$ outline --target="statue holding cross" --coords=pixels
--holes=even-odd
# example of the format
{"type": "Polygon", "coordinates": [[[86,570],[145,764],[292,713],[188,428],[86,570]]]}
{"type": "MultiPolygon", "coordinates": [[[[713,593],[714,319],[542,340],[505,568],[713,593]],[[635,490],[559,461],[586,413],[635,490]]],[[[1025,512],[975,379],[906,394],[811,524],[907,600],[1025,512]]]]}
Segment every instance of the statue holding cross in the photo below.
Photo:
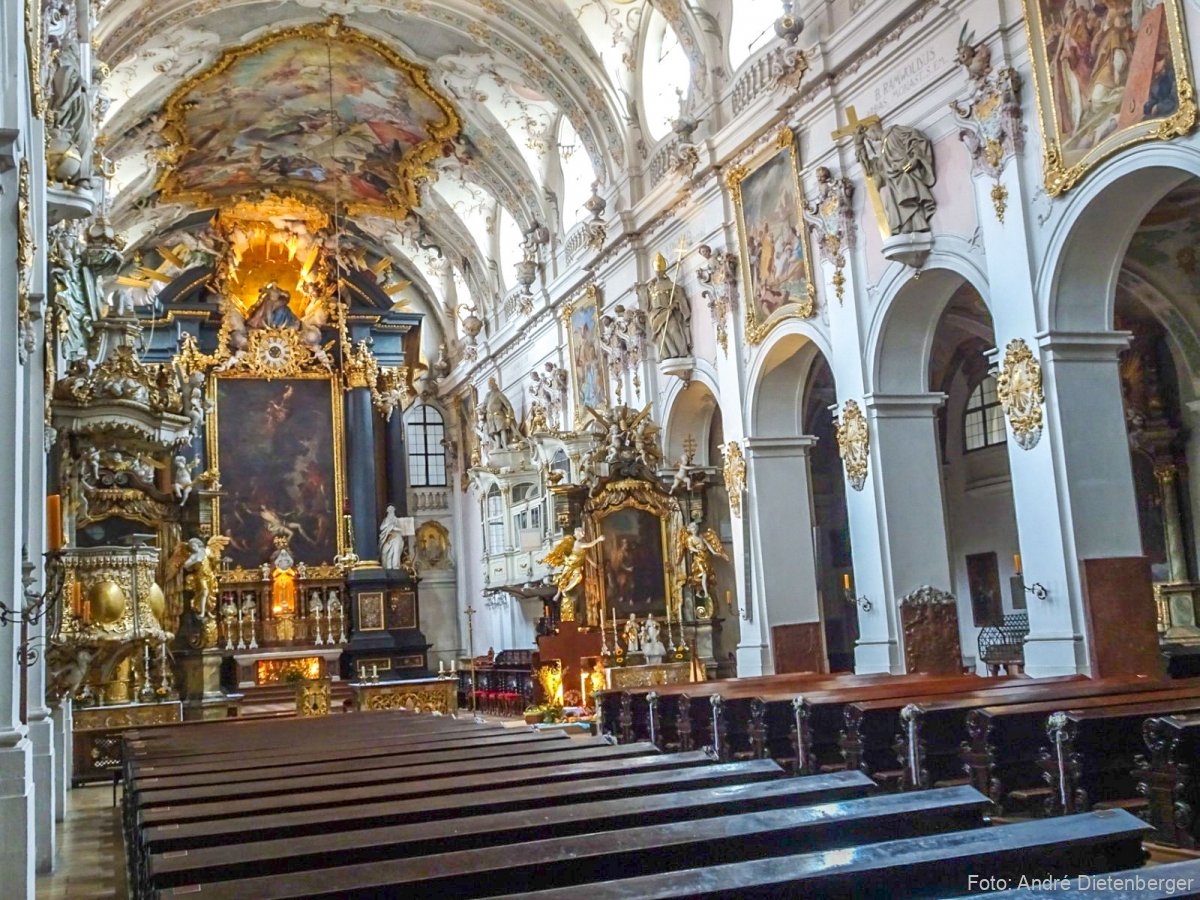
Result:
{"type": "Polygon", "coordinates": [[[925,233],[931,230],[930,221],[937,208],[931,189],[936,182],[932,144],[924,133],[910,126],[894,125],[884,128],[877,114],[860,120],[853,106],[847,109],[848,125],[832,133],[835,140],[850,135],[854,136],[856,156],[868,178],[868,190],[884,239],[903,234],[925,233]]]}

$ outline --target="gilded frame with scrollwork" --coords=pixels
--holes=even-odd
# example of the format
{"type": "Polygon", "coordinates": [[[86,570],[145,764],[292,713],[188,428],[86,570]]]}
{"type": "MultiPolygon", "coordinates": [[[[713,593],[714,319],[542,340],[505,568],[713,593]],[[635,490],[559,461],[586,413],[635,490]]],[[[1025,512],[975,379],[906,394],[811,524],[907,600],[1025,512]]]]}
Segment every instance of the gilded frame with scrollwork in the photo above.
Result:
{"type": "MultiPolygon", "coordinates": [[[[164,104],[163,124],[160,133],[169,146],[163,153],[165,163],[155,186],[164,198],[176,202],[186,201],[202,206],[220,206],[229,199],[216,197],[204,190],[184,190],[177,185],[176,165],[193,150],[192,136],[188,132],[186,117],[190,94],[207,80],[223,74],[241,60],[261,53],[276,44],[298,38],[314,41],[338,42],[366,48],[409,77],[414,87],[428,98],[445,116],[441,122],[427,123],[429,139],[413,146],[398,163],[395,186],[384,201],[346,203],[346,211],[352,214],[363,212],[400,219],[420,204],[420,184],[437,179],[430,163],[441,156],[446,141],[456,139],[462,131],[462,122],[452,103],[438,92],[430,82],[427,69],[406,59],[386,44],[361,31],[345,26],[340,15],[332,15],[327,20],[274,31],[246,45],[225,51],[215,64],[188,79],[173,92],[164,104]]],[[[311,205],[323,211],[334,211],[328,200],[316,192],[302,189],[282,190],[276,187],[265,193],[311,205]]]]}
{"type": "MultiPolygon", "coordinates": [[[[1162,0],[1160,5],[1144,13],[1138,28],[1133,30],[1135,42],[1126,69],[1128,79],[1137,76],[1131,69],[1139,63],[1138,35],[1151,26],[1148,20],[1162,8],[1162,26],[1166,31],[1169,58],[1174,72],[1176,108],[1168,114],[1122,124],[1122,119],[1136,113],[1137,103],[1126,99],[1123,90],[1120,103],[1108,117],[1116,120],[1114,128],[1081,153],[1071,151],[1062,129],[1063,99],[1074,93],[1061,78],[1062,70],[1055,71],[1061,41],[1068,28],[1047,16],[1053,6],[1062,7],[1062,3],[1051,4],[1044,0],[1022,0],[1025,13],[1025,25],[1034,79],[1034,93],[1043,147],[1043,169],[1045,190],[1051,196],[1058,196],[1069,190],[1101,162],[1134,145],[1153,140],[1168,140],[1189,133],[1195,126],[1197,114],[1194,85],[1190,75],[1188,51],[1179,0],[1162,0]]],[[[1148,62],[1151,67],[1149,90],[1153,81],[1153,69],[1158,63],[1157,47],[1148,62]]],[[[1091,95],[1090,84],[1078,89],[1091,95]]],[[[1097,43],[1103,34],[1094,35],[1097,43]]],[[[1094,129],[1101,130],[1102,121],[1094,129]]]]}
{"type": "Polygon", "coordinates": [[[806,200],[800,176],[800,155],[794,132],[786,125],[778,130],[772,140],[746,163],[735,166],[728,171],[725,178],[734,207],[738,230],[740,265],[743,283],[745,339],[752,345],[758,344],[781,322],[792,318],[809,319],[816,313],[816,286],[813,276],[811,247],[808,228],[803,216],[806,200]],[[748,212],[744,196],[745,186],[766,171],[768,165],[787,165],[790,185],[795,193],[795,203],[790,211],[792,228],[802,256],[803,287],[801,294],[789,294],[786,302],[764,315],[757,298],[758,292],[751,263],[750,238],[760,221],[748,221],[748,212]]]}
{"type": "MultiPolygon", "coordinates": [[[[658,520],[658,535],[663,564],[663,607],[654,606],[643,611],[664,616],[666,603],[670,605],[672,623],[679,623],[684,575],[671,554],[683,529],[683,514],[678,501],[649,482],[635,479],[625,479],[606,483],[596,495],[588,499],[583,509],[583,517],[589,541],[604,533],[604,522],[615,514],[631,509],[647,513],[658,520]]],[[[596,600],[587,604],[587,624],[595,626],[595,611],[611,618],[610,599],[607,594],[606,561],[615,548],[608,548],[604,540],[589,551],[596,565],[587,567],[585,585],[585,595],[596,600]]]]}
{"type": "MultiPolygon", "coordinates": [[[[324,373],[308,372],[287,376],[279,381],[296,379],[327,381],[329,385],[333,433],[332,437],[334,480],[334,509],[340,512],[346,508],[345,460],[345,424],[343,408],[344,392],[340,378],[324,373]]],[[[220,474],[220,431],[221,413],[218,386],[219,379],[250,379],[256,376],[234,372],[222,373],[210,372],[207,383],[207,397],[210,410],[206,422],[206,455],[210,470],[220,474]]],[[[212,528],[214,534],[221,534],[221,498],[217,496],[212,498],[212,528]]],[[[336,528],[337,553],[341,557],[349,552],[346,530],[339,521],[336,528]]],[[[312,564],[334,562],[313,560],[312,564]]],[[[247,421],[244,412],[239,421],[247,421]]]]}
{"type": "Polygon", "coordinates": [[[589,416],[586,407],[590,405],[596,408],[607,407],[609,394],[608,368],[602,360],[598,337],[599,323],[601,312],[601,289],[594,283],[588,283],[578,295],[564,305],[561,313],[569,351],[570,373],[575,429],[585,426],[589,416]],[[584,386],[581,379],[581,365],[594,364],[601,399],[584,397],[584,386]],[[584,346],[576,330],[577,317],[593,310],[593,327],[589,336],[591,347],[584,346]],[[585,355],[590,350],[591,360],[585,355]]]}

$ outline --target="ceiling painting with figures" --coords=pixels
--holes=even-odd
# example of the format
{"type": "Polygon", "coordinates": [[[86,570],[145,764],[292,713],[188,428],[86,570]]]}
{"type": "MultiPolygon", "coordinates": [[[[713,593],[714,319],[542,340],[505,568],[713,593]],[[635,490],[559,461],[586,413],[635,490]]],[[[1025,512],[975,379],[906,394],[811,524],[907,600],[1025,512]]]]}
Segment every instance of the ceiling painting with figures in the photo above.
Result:
{"type": "Polygon", "coordinates": [[[281,31],[249,46],[228,52],[214,68],[168,100],[164,136],[175,144],[176,161],[159,184],[166,195],[216,200],[269,192],[300,196],[326,207],[342,203],[354,208],[387,212],[389,207],[409,208],[416,200],[410,176],[418,174],[429,160],[442,154],[442,142],[458,134],[459,120],[451,105],[429,86],[424,71],[357,31],[325,25],[281,31]]]}
{"type": "Polygon", "coordinates": [[[272,381],[237,378],[217,378],[218,422],[216,446],[225,494],[220,503],[220,531],[231,538],[226,554],[237,566],[256,569],[274,553],[276,538],[288,538],[294,559],[311,565],[331,563],[339,552],[337,525],[340,520],[341,446],[335,423],[341,410],[334,410],[340,391],[329,379],[284,379],[272,381]]]}

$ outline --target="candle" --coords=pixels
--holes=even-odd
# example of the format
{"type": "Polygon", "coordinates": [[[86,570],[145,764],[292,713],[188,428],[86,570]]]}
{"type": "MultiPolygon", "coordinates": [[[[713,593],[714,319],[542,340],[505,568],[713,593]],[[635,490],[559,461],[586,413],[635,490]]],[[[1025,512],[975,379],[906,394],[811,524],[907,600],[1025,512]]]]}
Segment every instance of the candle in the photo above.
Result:
{"type": "Polygon", "coordinates": [[[439,675],[445,675],[445,660],[439,660],[439,675]]]}
{"type": "Polygon", "coordinates": [[[64,543],[61,503],[61,497],[57,493],[47,496],[46,510],[47,546],[50,551],[60,550],[64,543]]]}
{"type": "Polygon", "coordinates": [[[849,591],[851,588],[851,577],[848,572],[843,574],[843,586],[844,590],[849,591]]]}
{"type": "Polygon", "coordinates": [[[580,677],[581,685],[580,698],[581,696],[580,705],[582,706],[586,706],[586,696],[587,676],[585,672],[581,672],[580,677]]]}
{"type": "Polygon", "coordinates": [[[1016,553],[1013,558],[1013,562],[1015,574],[1020,575],[1022,574],[1021,559],[1020,554],[1016,553]]]}

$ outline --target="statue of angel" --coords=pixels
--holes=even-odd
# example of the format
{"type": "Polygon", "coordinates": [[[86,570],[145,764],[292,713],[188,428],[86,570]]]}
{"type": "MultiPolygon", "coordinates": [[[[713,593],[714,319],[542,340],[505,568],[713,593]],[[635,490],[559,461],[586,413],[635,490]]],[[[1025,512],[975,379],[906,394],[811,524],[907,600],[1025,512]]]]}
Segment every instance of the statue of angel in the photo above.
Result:
{"type": "Polygon", "coordinates": [[[682,569],[690,555],[690,566],[687,570],[687,583],[691,586],[697,597],[710,598],[715,587],[715,574],[712,561],[713,554],[727,561],[729,557],[723,547],[717,534],[710,527],[701,535],[698,522],[692,521],[678,537],[676,551],[676,564],[682,569]]]}
{"type": "Polygon", "coordinates": [[[554,599],[561,599],[560,617],[562,621],[575,621],[575,598],[572,594],[582,583],[587,550],[605,540],[602,535],[589,542],[584,541],[584,529],[575,527],[573,534],[564,536],[540,563],[562,569],[553,577],[558,590],[554,599]]]}
{"type": "Polygon", "coordinates": [[[168,580],[181,570],[186,573],[184,587],[192,591],[191,608],[202,620],[207,617],[210,602],[215,606],[219,593],[218,573],[221,557],[232,538],[222,535],[214,535],[206,541],[196,536],[177,547],[167,566],[168,580]]]}
{"type": "Polygon", "coordinates": [[[173,463],[173,493],[181,506],[187,503],[194,485],[192,472],[199,462],[198,458],[190,462],[182,455],[175,455],[173,463]]]}

